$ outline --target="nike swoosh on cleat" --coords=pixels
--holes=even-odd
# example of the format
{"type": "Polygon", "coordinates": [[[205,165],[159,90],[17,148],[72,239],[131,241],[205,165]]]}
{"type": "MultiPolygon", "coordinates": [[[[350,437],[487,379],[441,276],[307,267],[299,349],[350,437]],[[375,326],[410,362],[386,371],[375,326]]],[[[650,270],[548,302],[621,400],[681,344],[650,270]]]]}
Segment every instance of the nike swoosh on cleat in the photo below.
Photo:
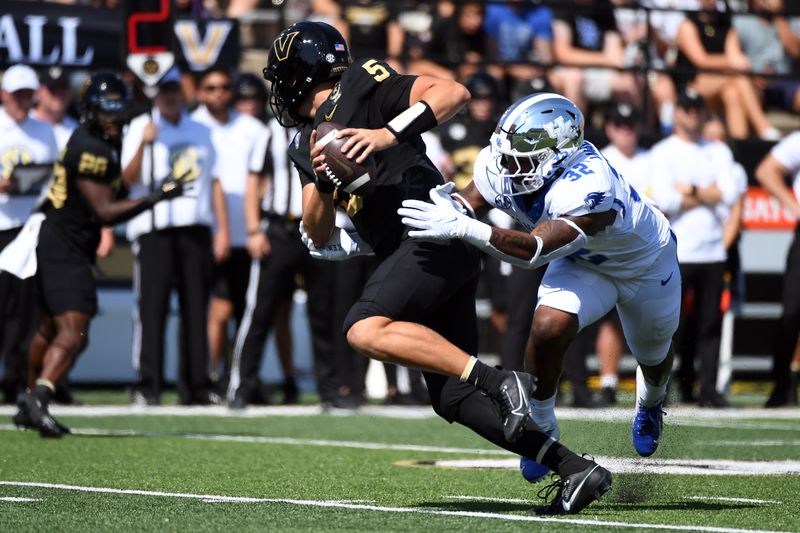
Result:
{"type": "MultiPolygon", "coordinates": [[[[513,409],[512,413],[519,415],[523,414],[522,410],[525,405],[524,398],[524,394],[520,394],[520,405],[513,409]]],[[[524,391],[518,374],[515,373],[515,378],[520,391],[524,391]]]]}
{"type": "Polygon", "coordinates": [[[665,286],[671,279],[674,273],[673,271],[666,280],[660,280],[661,286],[665,286]]]}
{"type": "Polygon", "coordinates": [[[562,506],[565,511],[569,512],[574,498],[580,491],[583,485],[586,481],[596,469],[600,468],[600,465],[596,465],[590,472],[572,492],[571,496],[569,500],[562,500],[562,506]]]}

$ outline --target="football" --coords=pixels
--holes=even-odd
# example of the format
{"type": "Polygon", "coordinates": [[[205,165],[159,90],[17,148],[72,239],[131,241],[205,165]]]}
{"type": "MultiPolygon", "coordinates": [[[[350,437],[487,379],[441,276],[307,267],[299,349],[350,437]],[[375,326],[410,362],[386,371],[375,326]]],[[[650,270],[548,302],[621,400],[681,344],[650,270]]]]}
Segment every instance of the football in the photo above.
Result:
{"type": "Polygon", "coordinates": [[[372,177],[374,173],[374,166],[371,155],[361,164],[349,159],[340,151],[347,139],[336,139],[336,133],[346,127],[340,124],[329,122],[323,122],[317,128],[317,137],[316,146],[322,146],[329,179],[337,187],[350,194],[366,197],[373,193],[375,188],[375,183],[372,177]]]}

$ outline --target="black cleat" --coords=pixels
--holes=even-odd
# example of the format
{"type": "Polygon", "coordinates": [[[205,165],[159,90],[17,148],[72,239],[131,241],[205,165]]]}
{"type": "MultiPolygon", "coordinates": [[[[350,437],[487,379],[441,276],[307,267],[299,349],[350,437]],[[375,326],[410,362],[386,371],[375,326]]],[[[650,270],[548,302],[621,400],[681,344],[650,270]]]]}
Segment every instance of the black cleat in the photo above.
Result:
{"type": "Polygon", "coordinates": [[[546,500],[553,491],[557,490],[555,497],[547,506],[531,509],[529,513],[539,515],[553,515],[574,514],[578,513],[611,489],[612,479],[611,472],[592,461],[590,465],[582,471],[562,478],[539,491],[538,496],[546,500]]]}
{"type": "Polygon", "coordinates": [[[18,428],[33,429],[37,429],[42,437],[49,438],[60,438],[65,434],[70,434],[72,430],[60,423],[51,416],[47,408],[36,395],[26,392],[21,395],[18,401],[19,411],[13,418],[14,423],[18,428]]]}
{"type": "Polygon", "coordinates": [[[536,387],[534,378],[530,374],[519,372],[509,371],[501,383],[495,399],[500,407],[503,424],[504,438],[509,442],[515,442],[522,434],[530,417],[530,396],[536,387]]]}

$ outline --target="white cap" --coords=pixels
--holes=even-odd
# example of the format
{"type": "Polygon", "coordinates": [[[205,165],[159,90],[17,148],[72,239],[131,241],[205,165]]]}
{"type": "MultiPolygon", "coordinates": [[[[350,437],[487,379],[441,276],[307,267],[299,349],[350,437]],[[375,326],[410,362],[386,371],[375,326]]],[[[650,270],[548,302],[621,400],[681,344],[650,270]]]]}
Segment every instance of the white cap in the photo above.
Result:
{"type": "Polygon", "coordinates": [[[27,65],[18,64],[8,68],[3,74],[2,79],[2,83],[0,87],[4,91],[11,93],[24,89],[37,90],[40,85],[35,71],[27,65]]]}

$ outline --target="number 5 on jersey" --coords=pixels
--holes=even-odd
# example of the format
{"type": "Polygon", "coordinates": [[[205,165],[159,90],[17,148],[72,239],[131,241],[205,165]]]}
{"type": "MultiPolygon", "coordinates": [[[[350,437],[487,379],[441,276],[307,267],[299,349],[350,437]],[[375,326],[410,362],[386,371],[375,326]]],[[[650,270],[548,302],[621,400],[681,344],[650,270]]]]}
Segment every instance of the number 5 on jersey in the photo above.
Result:
{"type": "Polygon", "coordinates": [[[381,82],[386,79],[390,76],[390,72],[383,66],[379,64],[376,59],[371,59],[362,64],[362,66],[369,74],[373,76],[376,82],[381,82]]]}

